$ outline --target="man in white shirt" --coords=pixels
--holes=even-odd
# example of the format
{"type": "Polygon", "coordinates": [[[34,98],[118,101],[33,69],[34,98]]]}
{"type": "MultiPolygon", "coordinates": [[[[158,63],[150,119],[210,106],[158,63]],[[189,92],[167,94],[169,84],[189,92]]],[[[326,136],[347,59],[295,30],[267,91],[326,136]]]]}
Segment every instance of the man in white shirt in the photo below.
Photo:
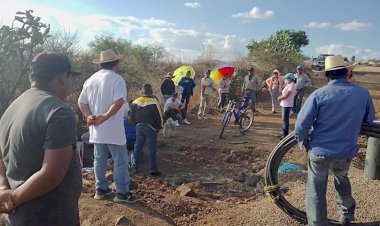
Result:
{"type": "Polygon", "coordinates": [[[130,180],[128,170],[128,160],[127,151],[125,146],[126,142],[123,120],[126,104],[127,91],[125,81],[122,76],[116,73],[118,70],[118,64],[122,57],[121,55],[117,55],[111,50],[101,51],[100,58],[92,62],[100,65],[101,69],[90,77],[84,84],[78,102],[79,108],[86,118],[89,126],[90,137],[89,142],[94,144],[94,171],[96,183],[95,185],[96,189],[95,199],[102,199],[113,193],[109,186],[108,181],[105,176],[106,166],[109,153],[111,153],[114,164],[113,174],[116,186],[116,195],[113,201],[123,203],[134,203],[138,199],[129,192],[129,186],[130,180]]]}
{"type": "Polygon", "coordinates": [[[172,97],[168,99],[165,103],[164,108],[164,116],[166,121],[168,118],[172,118],[174,120],[175,124],[177,127],[180,126],[178,120],[178,115],[180,112],[182,108],[182,104],[180,100],[177,98],[179,93],[175,92],[172,95],[172,97]]]}
{"type": "Polygon", "coordinates": [[[205,76],[202,78],[201,83],[201,99],[200,106],[198,112],[198,119],[202,120],[201,119],[203,118],[206,119],[208,118],[205,116],[207,105],[209,105],[209,104],[213,90],[214,82],[210,77],[210,71],[208,68],[205,72],[205,76]]]}

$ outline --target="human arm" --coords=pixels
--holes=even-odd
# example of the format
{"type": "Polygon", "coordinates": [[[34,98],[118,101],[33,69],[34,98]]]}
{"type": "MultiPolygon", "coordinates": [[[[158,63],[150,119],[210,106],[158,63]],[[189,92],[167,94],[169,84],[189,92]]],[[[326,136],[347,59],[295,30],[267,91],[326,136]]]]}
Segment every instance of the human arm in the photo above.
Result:
{"type": "Polygon", "coordinates": [[[120,110],[124,103],[124,99],[122,97],[114,102],[106,113],[100,115],[96,115],[94,125],[99,125],[105,121],[107,120],[114,115],[120,110]]]}
{"type": "Polygon", "coordinates": [[[86,121],[88,126],[92,125],[96,122],[95,121],[96,116],[93,115],[88,104],[80,103],[78,99],[78,106],[83,115],[86,117],[86,121]]]}
{"type": "Polygon", "coordinates": [[[69,145],[61,148],[51,149],[45,150],[45,153],[41,169],[35,173],[24,183],[12,192],[12,198],[14,203],[16,207],[41,196],[51,191],[59,185],[63,180],[68,171],[71,161],[73,154],[73,145],[69,145]]]}
{"type": "Polygon", "coordinates": [[[371,95],[370,95],[368,91],[367,103],[366,108],[366,112],[363,119],[363,122],[370,123],[372,123],[375,119],[375,111],[374,106],[371,95]]]}
{"type": "Polygon", "coordinates": [[[8,213],[15,209],[15,206],[12,199],[12,190],[10,190],[10,188],[6,175],[6,168],[3,161],[2,157],[2,153],[0,149],[0,213],[8,213]]]}
{"type": "Polygon", "coordinates": [[[305,74],[304,77],[305,75],[305,79],[306,81],[305,86],[311,86],[312,84],[312,82],[308,75],[305,74]]]}
{"type": "Polygon", "coordinates": [[[295,137],[297,141],[299,144],[304,146],[308,151],[308,138],[309,132],[318,114],[318,102],[316,98],[314,93],[312,93],[306,101],[304,105],[297,116],[297,119],[295,127],[295,137]]]}

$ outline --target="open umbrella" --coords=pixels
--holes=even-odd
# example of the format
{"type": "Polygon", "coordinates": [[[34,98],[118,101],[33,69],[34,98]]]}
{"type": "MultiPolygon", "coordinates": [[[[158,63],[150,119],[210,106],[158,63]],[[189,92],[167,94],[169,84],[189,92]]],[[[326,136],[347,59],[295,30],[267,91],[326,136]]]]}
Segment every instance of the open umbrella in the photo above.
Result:
{"type": "Polygon", "coordinates": [[[217,84],[219,83],[222,78],[223,80],[223,74],[227,74],[228,75],[228,79],[230,79],[234,76],[235,68],[231,66],[221,66],[211,71],[210,78],[213,79],[215,84],[217,84]]]}
{"type": "Polygon", "coordinates": [[[195,74],[195,72],[193,68],[191,66],[183,65],[175,70],[173,74],[173,79],[172,79],[177,86],[182,77],[186,77],[185,76],[188,70],[189,72],[190,70],[191,76],[189,77],[194,78],[195,74]]]}

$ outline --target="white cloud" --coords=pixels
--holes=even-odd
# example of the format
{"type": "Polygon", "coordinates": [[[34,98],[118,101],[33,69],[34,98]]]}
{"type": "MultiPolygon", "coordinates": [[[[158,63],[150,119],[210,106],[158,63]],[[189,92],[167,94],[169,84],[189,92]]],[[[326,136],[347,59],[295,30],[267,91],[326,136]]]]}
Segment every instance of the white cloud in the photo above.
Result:
{"type": "Polygon", "coordinates": [[[249,12],[243,12],[231,15],[232,18],[252,19],[269,19],[273,17],[274,15],[274,11],[263,11],[257,7],[253,7],[249,12]]]}
{"type": "Polygon", "coordinates": [[[323,29],[331,27],[331,24],[326,22],[319,23],[315,22],[311,22],[309,23],[310,24],[303,26],[307,28],[318,29],[323,29]]]}
{"type": "Polygon", "coordinates": [[[196,9],[196,8],[200,8],[201,6],[201,4],[197,2],[186,2],[184,5],[189,8],[196,9]]]}
{"type": "Polygon", "coordinates": [[[368,23],[364,23],[358,22],[355,20],[349,23],[343,23],[336,25],[337,28],[343,31],[361,31],[369,28],[372,27],[372,24],[368,23]]]}
{"type": "Polygon", "coordinates": [[[346,57],[350,58],[355,55],[356,59],[380,59],[380,51],[377,51],[368,49],[364,49],[356,46],[332,43],[333,44],[318,47],[316,50],[317,54],[327,53],[328,54],[339,54],[346,57]]]}

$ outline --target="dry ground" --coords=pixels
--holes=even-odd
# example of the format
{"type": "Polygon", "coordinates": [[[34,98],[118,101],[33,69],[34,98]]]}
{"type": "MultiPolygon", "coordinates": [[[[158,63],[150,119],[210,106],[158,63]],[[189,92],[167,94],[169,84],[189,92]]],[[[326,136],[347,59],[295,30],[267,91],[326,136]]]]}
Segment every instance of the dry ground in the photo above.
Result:
{"type": "MultiPolygon", "coordinates": [[[[84,185],[82,195],[80,199],[80,211],[81,225],[114,225],[118,218],[124,216],[124,222],[118,225],[300,225],[275,206],[269,203],[261,193],[263,186],[261,176],[268,156],[275,145],[279,141],[277,137],[281,129],[281,113],[270,115],[270,103],[259,103],[258,108],[259,112],[251,129],[243,136],[239,134],[236,126],[230,125],[225,132],[224,139],[218,139],[221,126],[220,121],[221,115],[211,111],[210,119],[202,121],[195,119],[194,114],[189,118],[193,125],[178,127],[176,136],[171,138],[165,138],[160,134],[158,145],[158,164],[163,175],[157,178],[147,177],[146,170],[132,177],[134,187],[133,191],[139,198],[138,203],[131,205],[123,205],[114,203],[112,199],[100,201],[93,199],[94,191],[94,178],[91,172],[84,173],[84,185]]],[[[353,169],[353,192],[358,201],[358,220],[376,218],[380,221],[380,212],[375,208],[376,204],[374,197],[378,197],[378,182],[368,183],[362,179],[363,170],[353,169]]],[[[296,206],[303,208],[305,184],[304,174],[288,176],[283,178],[283,186],[288,188],[287,198],[296,206]]],[[[380,86],[379,75],[358,75],[357,81],[371,89],[376,104],[378,119],[380,112],[379,94],[380,86]]],[[[296,151],[287,160],[302,164],[302,153],[296,151]]],[[[319,88],[324,82],[323,78],[313,77],[314,85],[319,88]]],[[[329,207],[331,217],[336,217],[336,209],[329,207]]],[[[291,116],[291,125],[294,126],[295,118],[291,116]]],[[[145,167],[147,163],[145,155],[144,162],[145,167]]],[[[336,203],[331,200],[332,206],[336,203]]]]}

